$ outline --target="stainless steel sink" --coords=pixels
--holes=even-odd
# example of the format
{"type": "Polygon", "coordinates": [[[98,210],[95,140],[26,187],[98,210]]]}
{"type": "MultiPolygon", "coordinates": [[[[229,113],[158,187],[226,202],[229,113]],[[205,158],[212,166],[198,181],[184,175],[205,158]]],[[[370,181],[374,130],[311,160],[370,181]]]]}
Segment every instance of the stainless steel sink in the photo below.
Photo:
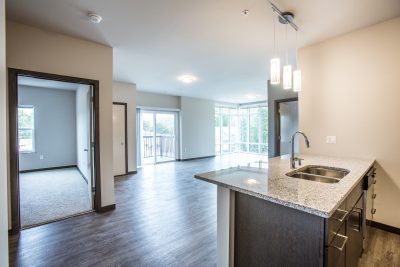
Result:
{"type": "Polygon", "coordinates": [[[304,168],[299,170],[299,172],[308,173],[308,174],[325,176],[327,177],[336,178],[340,179],[346,176],[349,172],[348,170],[344,169],[331,167],[321,166],[307,166],[304,168]]]}
{"type": "Polygon", "coordinates": [[[302,168],[292,172],[285,174],[290,177],[302,179],[319,182],[326,183],[337,183],[350,172],[346,169],[323,166],[317,166],[313,165],[311,166],[306,166],[302,168]]]}
{"type": "Polygon", "coordinates": [[[328,183],[336,183],[340,181],[339,179],[322,176],[317,175],[305,174],[307,173],[293,172],[295,173],[287,174],[287,175],[291,177],[302,179],[319,182],[328,183]]]}

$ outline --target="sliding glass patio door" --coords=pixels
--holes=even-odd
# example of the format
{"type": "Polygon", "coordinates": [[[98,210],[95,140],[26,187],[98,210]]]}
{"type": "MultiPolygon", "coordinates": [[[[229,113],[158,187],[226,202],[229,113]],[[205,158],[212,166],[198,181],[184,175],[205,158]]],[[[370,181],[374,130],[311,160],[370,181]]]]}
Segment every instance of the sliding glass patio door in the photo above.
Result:
{"type": "Polygon", "coordinates": [[[140,152],[141,165],[148,164],[153,164],[162,162],[175,161],[176,157],[177,116],[177,112],[143,110],[140,111],[140,144],[141,154],[140,152]]]}

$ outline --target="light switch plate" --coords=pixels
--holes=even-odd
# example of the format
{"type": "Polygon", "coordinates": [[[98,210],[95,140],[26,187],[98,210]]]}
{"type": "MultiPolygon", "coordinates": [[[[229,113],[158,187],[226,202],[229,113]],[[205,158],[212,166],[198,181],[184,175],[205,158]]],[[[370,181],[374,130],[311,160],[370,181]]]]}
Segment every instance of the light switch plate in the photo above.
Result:
{"type": "Polygon", "coordinates": [[[326,143],[331,144],[336,144],[336,136],[326,136],[326,143]]]}

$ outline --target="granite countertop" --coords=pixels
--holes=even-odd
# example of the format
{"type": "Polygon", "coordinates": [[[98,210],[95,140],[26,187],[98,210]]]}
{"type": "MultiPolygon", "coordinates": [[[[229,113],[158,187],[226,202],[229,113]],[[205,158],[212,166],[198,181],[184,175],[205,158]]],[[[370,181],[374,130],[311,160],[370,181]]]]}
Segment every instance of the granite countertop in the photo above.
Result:
{"type": "Polygon", "coordinates": [[[240,166],[195,175],[195,178],[219,185],[235,191],[240,192],[296,209],[325,218],[329,218],[346,197],[364,176],[369,169],[374,163],[375,159],[364,159],[344,158],[313,155],[300,154],[299,157],[304,159],[301,167],[308,165],[319,165],[342,168],[351,171],[337,183],[324,183],[295,178],[287,176],[285,174],[294,171],[289,166],[289,155],[269,159],[264,168],[259,168],[240,166]]]}

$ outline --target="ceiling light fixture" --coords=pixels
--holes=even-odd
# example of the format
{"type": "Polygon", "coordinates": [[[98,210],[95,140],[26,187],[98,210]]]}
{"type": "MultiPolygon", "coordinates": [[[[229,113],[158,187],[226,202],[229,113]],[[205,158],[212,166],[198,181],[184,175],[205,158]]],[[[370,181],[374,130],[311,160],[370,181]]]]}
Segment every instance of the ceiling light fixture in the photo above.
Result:
{"type": "Polygon", "coordinates": [[[184,83],[189,84],[194,82],[198,79],[194,76],[189,74],[185,75],[182,75],[176,78],[180,81],[184,83]]]}
{"type": "Polygon", "coordinates": [[[286,49],[285,54],[286,64],[287,65],[283,66],[283,89],[291,89],[292,87],[292,67],[288,62],[288,51],[287,32],[287,23],[285,27],[286,32],[285,35],[286,49]]]}
{"type": "Polygon", "coordinates": [[[302,88],[301,70],[298,69],[298,46],[297,35],[297,31],[296,34],[296,65],[297,69],[293,72],[293,91],[296,92],[300,92],[302,88]]]}
{"type": "MultiPolygon", "coordinates": [[[[292,72],[292,66],[288,62],[288,55],[287,26],[290,25],[296,32],[296,65],[297,63],[297,33],[299,28],[294,22],[294,14],[291,12],[283,12],[275,5],[270,1],[269,2],[273,12],[277,14],[281,24],[285,24],[286,28],[286,45],[285,60],[286,65],[283,66],[283,89],[291,89],[293,86],[293,91],[297,92],[301,91],[301,72],[298,68],[292,72]]],[[[280,59],[275,57],[271,59],[271,75],[270,79],[272,84],[280,84],[280,59]]],[[[274,53],[276,53],[276,41],[275,16],[273,17],[274,27],[274,53]]]]}
{"type": "MultiPolygon", "coordinates": [[[[275,57],[271,59],[270,68],[270,80],[271,84],[275,85],[280,84],[280,61],[279,57],[275,57]]],[[[274,49],[273,53],[276,54],[276,27],[275,18],[273,15],[273,19],[274,37],[274,49]]]]}
{"type": "Polygon", "coordinates": [[[95,24],[99,24],[102,20],[102,17],[99,15],[95,13],[88,13],[88,16],[91,22],[95,24]]]}
{"type": "Polygon", "coordinates": [[[255,99],[259,97],[259,95],[257,94],[247,94],[244,96],[248,99],[255,99]]]}

